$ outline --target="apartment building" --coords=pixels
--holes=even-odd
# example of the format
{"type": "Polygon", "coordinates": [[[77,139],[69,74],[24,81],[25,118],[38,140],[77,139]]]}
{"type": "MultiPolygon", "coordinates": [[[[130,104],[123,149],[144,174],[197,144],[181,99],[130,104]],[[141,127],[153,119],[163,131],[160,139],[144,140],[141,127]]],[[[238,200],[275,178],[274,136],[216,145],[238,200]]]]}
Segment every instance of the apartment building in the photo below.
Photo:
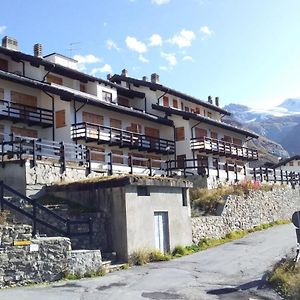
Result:
{"type": "Polygon", "coordinates": [[[222,117],[231,114],[219,106],[219,99],[217,96],[214,101],[210,96],[206,102],[166,86],[160,84],[158,74],[152,74],[150,80],[145,76],[140,80],[135,78],[129,77],[127,71],[123,70],[121,75],[113,75],[109,80],[122,87],[126,87],[131,90],[144,93],[146,101],[145,106],[147,112],[155,114],[174,123],[175,135],[175,159],[170,161],[169,168],[177,174],[204,174],[208,175],[212,178],[225,178],[226,180],[235,179],[237,173],[244,176],[248,173],[246,168],[249,161],[258,159],[257,151],[247,147],[247,142],[249,139],[258,138],[258,136],[252,132],[227,124],[222,121],[222,117]]]}
{"type": "Polygon", "coordinates": [[[38,44],[34,45],[34,55],[29,55],[18,51],[18,44],[16,40],[4,36],[0,50],[0,131],[3,138],[11,134],[34,139],[42,139],[48,141],[49,146],[62,141],[67,144],[82,145],[90,149],[91,160],[103,166],[110,162],[116,165],[128,165],[128,157],[132,157],[131,164],[137,167],[146,167],[149,159],[153,160],[153,165],[160,169],[162,162],[175,152],[173,121],[146,111],[144,93],[126,88],[106,80],[91,76],[78,71],[76,61],[60,54],[54,53],[44,56],[42,54],[42,46],[38,44]]]}

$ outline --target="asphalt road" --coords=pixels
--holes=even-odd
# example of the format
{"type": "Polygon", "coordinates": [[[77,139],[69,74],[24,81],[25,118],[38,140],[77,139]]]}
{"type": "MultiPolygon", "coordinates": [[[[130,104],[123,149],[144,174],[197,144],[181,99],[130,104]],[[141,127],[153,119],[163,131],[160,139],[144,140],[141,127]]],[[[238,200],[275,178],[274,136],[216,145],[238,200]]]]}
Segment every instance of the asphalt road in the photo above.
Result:
{"type": "Polygon", "coordinates": [[[70,299],[74,300],[115,299],[127,300],[142,299],[219,299],[282,299],[266,285],[265,274],[273,264],[289,253],[296,244],[295,231],[293,225],[281,225],[264,231],[251,234],[242,239],[213,248],[188,256],[166,262],[154,263],[141,267],[134,267],[128,270],[115,272],[102,277],[72,281],[62,281],[49,285],[6,289],[0,291],[0,300],[63,300],[70,299]]]}

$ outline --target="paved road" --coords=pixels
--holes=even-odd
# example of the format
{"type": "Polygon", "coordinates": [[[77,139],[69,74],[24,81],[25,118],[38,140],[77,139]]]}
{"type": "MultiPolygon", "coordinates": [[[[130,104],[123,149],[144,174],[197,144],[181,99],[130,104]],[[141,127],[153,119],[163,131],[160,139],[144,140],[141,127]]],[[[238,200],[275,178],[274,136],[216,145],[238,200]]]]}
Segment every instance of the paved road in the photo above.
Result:
{"type": "Polygon", "coordinates": [[[103,277],[73,281],[63,281],[50,285],[9,289],[0,291],[0,300],[63,300],[70,299],[75,300],[118,299],[125,300],[144,299],[231,299],[280,299],[274,292],[267,287],[264,281],[264,274],[274,263],[280,259],[294,247],[296,242],[294,229],[293,225],[281,225],[262,232],[253,233],[242,239],[195,254],[167,262],[153,263],[143,267],[135,267],[130,269],[109,274],[103,277]]]}

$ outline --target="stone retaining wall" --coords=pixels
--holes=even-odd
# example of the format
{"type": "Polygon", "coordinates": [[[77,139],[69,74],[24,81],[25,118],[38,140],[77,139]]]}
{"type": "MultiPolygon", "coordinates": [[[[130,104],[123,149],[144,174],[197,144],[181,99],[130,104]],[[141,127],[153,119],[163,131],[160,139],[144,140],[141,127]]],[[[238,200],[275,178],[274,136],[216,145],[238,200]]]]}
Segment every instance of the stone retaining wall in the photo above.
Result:
{"type": "Polygon", "coordinates": [[[192,218],[193,243],[197,243],[204,238],[219,238],[224,236],[230,232],[235,230],[250,229],[258,225],[282,219],[290,219],[294,211],[300,210],[300,188],[293,189],[286,187],[279,187],[270,192],[260,191],[251,191],[249,195],[245,196],[234,196],[232,195],[228,197],[221,212],[220,216],[209,216],[192,218]]]}

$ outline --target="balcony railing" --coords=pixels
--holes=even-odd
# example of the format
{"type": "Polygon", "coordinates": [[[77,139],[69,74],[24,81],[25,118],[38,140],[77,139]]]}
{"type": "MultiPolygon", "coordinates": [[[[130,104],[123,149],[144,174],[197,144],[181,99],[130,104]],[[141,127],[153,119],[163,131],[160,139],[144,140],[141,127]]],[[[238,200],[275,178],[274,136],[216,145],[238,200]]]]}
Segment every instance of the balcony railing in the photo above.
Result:
{"type": "Polygon", "coordinates": [[[86,143],[91,142],[95,142],[99,144],[108,144],[111,146],[115,145],[120,147],[124,147],[132,149],[137,149],[141,151],[145,151],[166,154],[173,154],[175,151],[175,145],[174,141],[148,136],[141,134],[124,130],[106,126],[89,123],[81,123],[77,124],[72,124],[72,140],[85,140],[86,143]]]}
{"type": "Polygon", "coordinates": [[[25,123],[29,125],[35,125],[43,127],[53,127],[53,115],[52,110],[21,104],[5,100],[0,100],[0,119],[5,119],[17,122],[25,123]]]}
{"type": "Polygon", "coordinates": [[[239,145],[219,140],[206,137],[200,138],[191,138],[191,150],[197,150],[203,152],[217,154],[221,156],[227,156],[233,158],[245,160],[258,160],[258,154],[257,150],[252,149],[239,145]]]}

